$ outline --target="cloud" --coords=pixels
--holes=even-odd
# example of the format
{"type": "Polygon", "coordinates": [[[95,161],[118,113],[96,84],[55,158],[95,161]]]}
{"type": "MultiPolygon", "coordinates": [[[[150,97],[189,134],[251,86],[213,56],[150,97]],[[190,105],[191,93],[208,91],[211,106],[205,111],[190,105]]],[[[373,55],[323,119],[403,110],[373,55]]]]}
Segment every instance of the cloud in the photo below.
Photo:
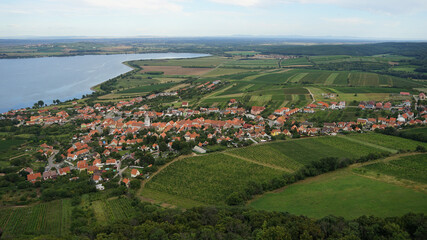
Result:
{"type": "Polygon", "coordinates": [[[354,25],[365,25],[370,24],[373,22],[362,18],[350,17],[348,18],[324,18],[323,20],[328,22],[337,24],[354,25]]]}
{"type": "Polygon", "coordinates": [[[210,0],[213,2],[222,4],[233,5],[245,7],[251,7],[259,5],[264,1],[258,0],[210,0]]]}
{"type": "Polygon", "coordinates": [[[398,0],[209,0],[212,2],[223,4],[239,6],[244,7],[255,7],[276,5],[285,4],[319,5],[324,5],[335,6],[343,8],[365,11],[387,14],[403,14],[412,13],[423,12],[427,11],[427,0],[404,0],[406,1],[398,0]]]}
{"type": "Polygon", "coordinates": [[[132,10],[151,11],[164,10],[177,12],[182,10],[182,6],[178,4],[173,1],[167,0],[82,0],[90,6],[98,7],[116,10],[121,9],[128,10],[132,10]]]}

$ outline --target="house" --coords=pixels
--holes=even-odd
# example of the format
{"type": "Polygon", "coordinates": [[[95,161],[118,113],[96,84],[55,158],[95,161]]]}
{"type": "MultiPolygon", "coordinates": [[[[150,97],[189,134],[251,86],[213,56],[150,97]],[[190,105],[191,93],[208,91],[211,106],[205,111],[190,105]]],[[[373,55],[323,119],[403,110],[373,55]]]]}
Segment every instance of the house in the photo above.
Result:
{"type": "Polygon", "coordinates": [[[251,114],[256,115],[258,115],[262,113],[265,109],[265,107],[256,106],[252,106],[251,110],[251,114]]]}
{"type": "Polygon", "coordinates": [[[188,102],[182,102],[182,107],[188,107],[189,106],[188,102]]]}
{"type": "Polygon", "coordinates": [[[100,183],[98,182],[102,181],[102,177],[100,175],[96,174],[94,174],[92,178],[92,180],[96,183],[100,183]]]}
{"type": "Polygon", "coordinates": [[[59,174],[59,175],[63,176],[69,173],[70,173],[70,167],[63,167],[65,168],[61,168],[58,170],[59,174]]]}
{"type": "Polygon", "coordinates": [[[33,169],[32,169],[29,167],[28,167],[23,170],[29,174],[33,174],[33,169]]]}
{"type": "Polygon", "coordinates": [[[106,161],[106,165],[116,165],[117,164],[117,160],[115,159],[109,159],[107,160],[106,161]]]}
{"type": "Polygon", "coordinates": [[[131,177],[136,177],[140,175],[140,173],[138,169],[132,169],[131,172],[131,177]]]}
{"type": "Polygon", "coordinates": [[[52,179],[56,179],[57,175],[57,172],[52,170],[53,171],[47,171],[43,172],[43,179],[45,180],[52,179]]]}
{"type": "Polygon", "coordinates": [[[87,160],[81,160],[83,161],[78,161],[77,166],[77,167],[80,171],[85,170],[87,169],[88,165],[86,161],[87,160]]]}
{"type": "Polygon", "coordinates": [[[32,173],[34,174],[29,174],[27,175],[27,179],[28,181],[33,183],[37,181],[40,181],[42,177],[41,173],[32,173]]]}
{"type": "Polygon", "coordinates": [[[426,94],[424,93],[420,93],[419,95],[419,99],[423,101],[424,100],[426,100],[426,94]]]}
{"type": "Polygon", "coordinates": [[[410,93],[408,92],[400,92],[400,95],[405,96],[410,96],[410,93]]]}
{"type": "Polygon", "coordinates": [[[128,178],[125,178],[122,180],[123,184],[124,182],[126,186],[129,187],[130,181],[128,178]]]}

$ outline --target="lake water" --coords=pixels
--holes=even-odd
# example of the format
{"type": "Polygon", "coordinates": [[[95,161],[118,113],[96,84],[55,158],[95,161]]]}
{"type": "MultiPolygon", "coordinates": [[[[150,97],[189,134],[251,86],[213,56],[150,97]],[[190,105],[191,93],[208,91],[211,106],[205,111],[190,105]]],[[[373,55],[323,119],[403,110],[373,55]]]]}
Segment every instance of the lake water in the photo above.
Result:
{"type": "Polygon", "coordinates": [[[131,54],[109,55],[92,55],[65,57],[56,57],[13,59],[0,59],[0,113],[13,109],[25,107],[32,107],[35,102],[42,100],[48,104],[52,104],[52,100],[57,99],[62,101],[80,97],[91,92],[90,88],[100,83],[131,70],[128,66],[121,64],[125,61],[143,59],[156,59],[189,58],[209,56],[205,54],[181,53],[153,53],[151,54],[131,54]]]}

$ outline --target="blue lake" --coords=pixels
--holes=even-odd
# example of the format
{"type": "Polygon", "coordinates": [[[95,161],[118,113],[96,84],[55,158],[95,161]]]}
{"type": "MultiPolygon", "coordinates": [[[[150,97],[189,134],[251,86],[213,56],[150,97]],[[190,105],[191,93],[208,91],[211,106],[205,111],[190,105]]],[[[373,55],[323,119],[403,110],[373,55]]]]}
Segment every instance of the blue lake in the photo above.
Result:
{"type": "Polygon", "coordinates": [[[13,109],[25,107],[31,107],[37,101],[41,100],[50,105],[54,99],[58,99],[62,101],[80,97],[91,92],[90,88],[100,83],[131,70],[128,66],[121,64],[125,61],[143,59],[155,59],[188,58],[207,56],[206,54],[182,53],[153,53],[151,54],[131,54],[109,55],[92,55],[65,57],[57,57],[14,59],[0,59],[0,113],[13,109]]]}

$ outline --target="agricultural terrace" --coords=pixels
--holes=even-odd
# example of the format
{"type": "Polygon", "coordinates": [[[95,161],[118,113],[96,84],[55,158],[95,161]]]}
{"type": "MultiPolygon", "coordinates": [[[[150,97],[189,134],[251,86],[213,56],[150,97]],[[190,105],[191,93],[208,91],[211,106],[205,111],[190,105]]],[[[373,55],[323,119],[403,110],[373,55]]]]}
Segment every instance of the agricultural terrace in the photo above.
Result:
{"type": "Polygon", "coordinates": [[[184,207],[207,204],[223,204],[228,195],[245,187],[251,181],[262,183],[270,181],[276,177],[291,173],[311,162],[326,157],[350,158],[357,159],[371,153],[388,152],[380,146],[363,144],[339,137],[315,137],[269,143],[196,157],[186,158],[172,164],[151,179],[146,185],[142,192],[143,197],[184,207]]]}
{"type": "Polygon", "coordinates": [[[343,169],[304,180],[286,187],[282,191],[275,193],[268,193],[250,203],[249,206],[259,210],[278,211],[288,212],[292,214],[303,215],[315,218],[321,218],[330,215],[341,216],[347,219],[353,219],[363,215],[372,215],[380,217],[388,217],[402,215],[408,212],[427,213],[426,199],[427,195],[425,192],[419,192],[412,189],[397,185],[357,175],[347,169],[343,169]]]}

